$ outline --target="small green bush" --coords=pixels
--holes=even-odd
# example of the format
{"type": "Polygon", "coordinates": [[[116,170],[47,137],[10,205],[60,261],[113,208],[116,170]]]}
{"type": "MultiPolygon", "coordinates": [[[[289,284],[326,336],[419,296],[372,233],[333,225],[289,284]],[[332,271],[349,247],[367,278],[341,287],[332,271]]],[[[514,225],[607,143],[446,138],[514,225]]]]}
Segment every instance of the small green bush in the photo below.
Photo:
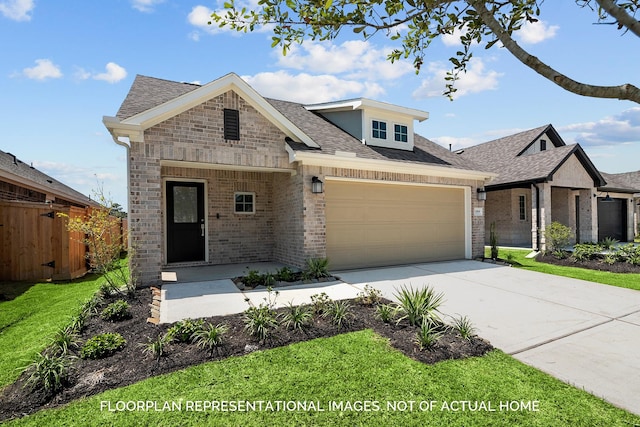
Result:
{"type": "Polygon", "coordinates": [[[106,333],[97,335],[89,339],[84,345],[81,350],[81,358],[86,359],[98,359],[107,357],[113,355],[115,352],[124,348],[126,341],[119,333],[106,333]]]}
{"type": "Polygon", "coordinates": [[[451,326],[454,330],[460,334],[463,339],[469,341],[476,333],[476,329],[470,320],[467,316],[459,316],[453,318],[453,322],[451,326]]]}
{"type": "Polygon", "coordinates": [[[558,251],[562,251],[570,244],[573,234],[572,230],[568,227],[558,222],[553,222],[548,226],[547,226],[544,233],[548,252],[555,253],[558,251]]]}
{"type": "Polygon", "coordinates": [[[332,302],[331,298],[324,292],[319,294],[315,294],[310,297],[314,313],[318,314],[322,314],[326,311],[328,307],[332,302]]]}
{"type": "Polygon", "coordinates": [[[298,330],[304,332],[306,327],[307,327],[313,318],[313,313],[307,305],[303,304],[296,306],[290,301],[281,315],[281,321],[284,326],[289,329],[298,330]]]}
{"type": "Polygon", "coordinates": [[[592,243],[575,244],[572,256],[575,261],[583,261],[595,259],[598,255],[603,249],[600,245],[592,243]]]}
{"type": "Polygon", "coordinates": [[[52,355],[45,352],[36,354],[29,365],[23,368],[23,372],[28,373],[26,384],[34,388],[42,387],[47,392],[55,393],[63,387],[68,377],[68,373],[71,362],[71,358],[65,355],[52,355]]]}
{"type": "Polygon", "coordinates": [[[168,329],[166,336],[169,341],[185,343],[192,343],[194,334],[203,327],[204,323],[203,319],[194,320],[192,319],[185,319],[185,320],[176,322],[173,326],[168,329]]]}
{"type": "Polygon", "coordinates": [[[351,306],[348,302],[344,301],[334,301],[333,303],[328,305],[327,310],[323,313],[323,317],[328,317],[333,325],[337,326],[339,330],[349,325],[354,316],[350,310],[351,306]]]}
{"type": "Polygon", "coordinates": [[[307,259],[306,262],[305,268],[303,271],[304,276],[310,279],[317,279],[331,276],[328,271],[329,259],[327,258],[315,258],[313,259],[307,259]]]}
{"type": "Polygon", "coordinates": [[[291,282],[295,280],[295,273],[288,267],[285,266],[276,271],[275,278],[279,281],[287,282],[291,282]]]}
{"type": "Polygon", "coordinates": [[[369,306],[378,304],[382,299],[382,295],[381,291],[367,284],[362,292],[358,293],[356,300],[358,303],[369,306]]]}
{"type": "Polygon", "coordinates": [[[74,329],[70,325],[57,331],[52,338],[49,347],[54,354],[59,355],[67,355],[69,351],[77,348],[80,341],[78,336],[74,329]]]}
{"type": "Polygon", "coordinates": [[[433,322],[441,322],[439,316],[439,307],[444,301],[444,293],[436,293],[432,287],[426,286],[424,288],[416,289],[409,287],[402,286],[395,296],[398,301],[399,310],[403,315],[398,320],[398,322],[405,319],[413,326],[420,326],[425,318],[433,322]]]}
{"type": "Polygon", "coordinates": [[[243,283],[247,286],[253,288],[263,284],[263,278],[261,274],[256,270],[249,270],[247,274],[242,278],[243,283]]]}
{"type": "Polygon", "coordinates": [[[425,318],[422,322],[416,335],[415,342],[419,347],[421,351],[425,349],[429,349],[433,347],[437,341],[441,338],[444,333],[443,331],[439,330],[437,326],[428,319],[430,318],[425,318]]]}
{"type": "Polygon", "coordinates": [[[129,304],[124,300],[120,299],[108,305],[102,310],[101,315],[101,319],[108,321],[118,321],[127,319],[132,317],[129,311],[129,304]]]}
{"type": "Polygon", "coordinates": [[[199,346],[209,351],[209,356],[212,357],[215,350],[217,352],[224,342],[224,337],[228,331],[228,326],[224,324],[212,325],[214,324],[207,324],[193,334],[192,340],[199,346]]]}
{"type": "Polygon", "coordinates": [[[613,250],[619,242],[620,241],[612,237],[606,237],[600,242],[599,242],[601,246],[605,249],[609,250],[613,250]]]}
{"type": "Polygon", "coordinates": [[[156,359],[156,363],[159,363],[160,359],[165,353],[166,347],[168,340],[166,336],[158,336],[156,339],[150,340],[147,343],[141,344],[142,350],[143,348],[143,353],[150,355],[156,359]]]}
{"type": "Polygon", "coordinates": [[[277,328],[278,324],[276,312],[270,305],[262,304],[257,307],[251,307],[244,312],[245,330],[252,336],[262,341],[270,338],[274,330],[277,328]]]}
{"type": "Polygon", "coordinates": [[[391,323],[395,318],[398,312],[398,306],[394,304],[381,304],[376,306],[376,313],[377,317],[385,323],[391,323]]]}

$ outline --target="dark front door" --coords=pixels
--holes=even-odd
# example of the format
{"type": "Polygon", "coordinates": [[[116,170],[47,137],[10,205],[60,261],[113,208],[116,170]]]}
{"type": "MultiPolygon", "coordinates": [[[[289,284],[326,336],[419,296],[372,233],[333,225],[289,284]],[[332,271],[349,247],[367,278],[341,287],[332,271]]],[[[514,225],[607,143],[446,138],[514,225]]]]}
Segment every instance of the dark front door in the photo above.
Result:
{"type": "Polygon", "coordinates": [[[205,220],[204,197],[204,183],[167,181],[166,186],[167,214],[167,262],[205,261],[205,220]]]}

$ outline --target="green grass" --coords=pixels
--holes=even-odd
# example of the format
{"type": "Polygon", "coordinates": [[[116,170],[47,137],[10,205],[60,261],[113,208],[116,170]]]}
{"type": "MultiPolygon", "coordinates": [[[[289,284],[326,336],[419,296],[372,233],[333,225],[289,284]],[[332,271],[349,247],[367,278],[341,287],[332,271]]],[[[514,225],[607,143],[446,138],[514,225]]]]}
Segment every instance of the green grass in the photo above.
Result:
{"type": "Polygon", "coordinates": [[[426,365],[408,358],[390,347],[387,342],[369,330],[325,338],[196,366],[174,373],[149,379],[133,385],[74,402],[62,408],[44,411],[6,424],[12,426],[66,425],[117,426],[155,425],[160,426],[240,425],[247,426],[279,425],[334,425],[525,426],[627,426],[640,423],[640,418],[617,408],[585,392],[565,384],[498,351],[494,351],[483,357],[426,365]],[[278,401],[317,402],[315,410],[272,411],[268,410],[225,412],[209,410],[198,412],[187,404],[195,401],[221,402],[238,401],[267,401],[276,406],[278,401]],[[143,410],[112,412],[107,410],[109,403],[113,409],[121,402],[153,401],[161,409],[165,402],[183,405],[180,410],[161,412],[143,410]],[[442,409],[443,401],[450,405],[460,400],[484,402],[496,411],[448,411],[442,409]],[[499,411],[502,401],[539,401],[538,411],[499,411]],[[353,405],[356,410],[330,410],[330,400],[353,405]],[[414,411],[394,409],[387,404],[395,402],[408,406],[414,401],[414,411]],[[420,411],[420,402],[436,401],[432,409],[420,411]],[[369,411],[357,406],[361,401],[370,401],[369,411]]]}
{"type": "Polygon", "coordinates": [[[500,248],[499,255],[500,259],[508,259],[508,254],[513,254],[513,260],[521,265],[514,265],[514,267],[545,273],[590,281],[629,289],[640,290],[640,274],[628,273],[614,273],[581,268],[560,266],[539,262],[534,259],[528,259],[524,257],[532,251],[526,250],[521,250],[500,248]]]}
{"type": "MultiPolygon", "coordinates": [[[[85,300],[89,299],[99,288],[99,276],[90,275],[68,283],[61,284],[47,283],[35,283],[14,299],[9,301],[0,302],[0,389],[16,380],[20,373],[20,368],[26,365],[32,356],[44,349],[48,342],[55,332],[66,325],[85,300]]],[[[10,283],[2,285],[8,287],[10,283]]]]}

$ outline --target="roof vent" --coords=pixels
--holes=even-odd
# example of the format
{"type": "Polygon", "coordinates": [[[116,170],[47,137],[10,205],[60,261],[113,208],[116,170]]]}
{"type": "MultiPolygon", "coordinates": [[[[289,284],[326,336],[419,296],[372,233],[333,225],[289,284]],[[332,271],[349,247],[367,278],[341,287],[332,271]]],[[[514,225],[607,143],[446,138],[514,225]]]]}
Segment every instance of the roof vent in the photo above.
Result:
{"type": "Polygon", "coordinates": [[[51,184],[54,182],[50,179],[45,180],[50,184],[51,184]]]}

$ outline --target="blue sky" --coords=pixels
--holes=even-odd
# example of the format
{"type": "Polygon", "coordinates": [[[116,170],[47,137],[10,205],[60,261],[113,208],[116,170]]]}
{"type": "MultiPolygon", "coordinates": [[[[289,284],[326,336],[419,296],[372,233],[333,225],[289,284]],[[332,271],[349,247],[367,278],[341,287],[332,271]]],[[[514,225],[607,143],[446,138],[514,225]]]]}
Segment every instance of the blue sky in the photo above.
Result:
{"type": "MultiPolygon", "coordinates": [[[[625,101],[592,99],[569,94],[518,63],[504,49],[478,50],[468,72],[459,83],[458,95],[453,102],[441,96],[448,59],[457,49],[454,37],[436,41],[429,50],[421,73],[416,76],[410,63],[390,64],[384,59],[394,43],[379,35],[367,41],[346,31],[334,42],[305,43],[283,58],[279,49],[272,49],[269,31],[237,34],[206,25],[210,12],[219,8],[222,2],[173,0],[49,1],[27,0],[0,0],[0,99],[2,134],[0,148],[86,194],[101,186],[114,201],[126,206],[126,161],[124,149],[113,142],[101,121],[103,115],[114,116],[136,74],[204,84],[232,71],[240,75],[264,96],[308,103],[358,97],[364,97],[428,111],[431,118],[417,126],[418,133],[447,147],[461,148],[552,122],[567,144],[579,142],[600,171],[613,173],[640,170],[640,105],[625,101]]],[[[592,11],[578,8],[573,0],[544,2],[540,24],[522,29],[516,39],[531,52],[573,78],[596,84],[640,83],[640,40],[631,34],[623,35],[610,25],[594,25],[596,18],[592,11]]]]}

